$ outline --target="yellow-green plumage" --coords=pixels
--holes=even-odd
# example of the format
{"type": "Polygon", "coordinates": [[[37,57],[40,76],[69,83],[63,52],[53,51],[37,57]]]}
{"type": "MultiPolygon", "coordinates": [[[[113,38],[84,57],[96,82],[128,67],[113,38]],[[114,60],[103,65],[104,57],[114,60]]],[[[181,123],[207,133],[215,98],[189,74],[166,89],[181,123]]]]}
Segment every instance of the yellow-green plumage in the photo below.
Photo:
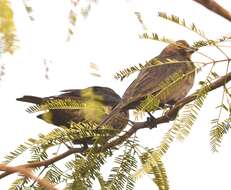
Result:
{"type": "MultiPolygon", "coordinates": [[[[24,96],[21,98],[17,98],[18,101],[33,103],[39,105],[39,106],[46,105],[48,101],[52,104],[52,101],[59,102],[66,100],[75,100],[86,106],[84,109],[48,109],[37,117],[49,123],[54,125],[59,126],[70,128],[71,122],[77,123],[84,122],[89,122],[98,123],[110,113],[115,106],[119,103],[121,99],[119,95],[114,91],[110,88],[97,86],[87,88],[83,89],[78,89],[64,90],[62,94],[55,96],[51,96],[43,98],[32,96],[24,96]]],[[[128,121],[128,112],[121,112],[115,117],[109,123],[112,128],[120,131],[127,125],[128,121]]],[[[90,144],[94,142],[92,138],[86,138],[84,139],[75,140],[74,143],[85,143],[90,144]]]]}

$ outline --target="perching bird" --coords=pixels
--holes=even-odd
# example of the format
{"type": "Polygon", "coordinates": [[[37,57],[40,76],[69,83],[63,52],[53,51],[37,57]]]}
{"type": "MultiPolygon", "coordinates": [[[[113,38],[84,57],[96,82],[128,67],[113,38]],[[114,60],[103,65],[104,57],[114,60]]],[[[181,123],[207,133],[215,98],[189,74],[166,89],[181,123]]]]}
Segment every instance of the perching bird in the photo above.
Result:
{"type": "MultiPolygon", "coordinates": [[[[42,105],[48,101],[55,100],[65,100],[67,99],[72,100],[76,100],[83,104],[87,104],[87,109],[51,109],[37,116],[38,118],[43,120],[51,124],[58,126],[63,126],[69,128],[71,121],[76,123],[85,122],[83,121],[99,123],[102,119],[106,117],[109,112],[120,102],[121,98],[118,94],[111,89],[107,87],[94,86],[87,88],[83,89],[79,89],[63,90],[64,93],[56,96],[52,96],[43,98],[32,96],[24,96],[21,98],[17,98],[18,101],[33,103],[38,105],[42,105]]],[[[115,117],[113,118],[109,124],[113,127],[112,128],[120,131],[127,125],[129,117],[128,112],[121,112],[115,117]]],[[[85,138],[83,139],[79,139],[74,141],[75,144],[91,144],[94,142],[92,138],[85,138]]]]}
{"type": "MultiPolygon", "coordinates": [[[[159,101],[160,108],[166,104],[170,104],[172,105],[177,101],[185,97],[189,91],[192,87],[194,82],[195,68],[194,64],[191,60],[191,56],[197,49],[190,47],[188,43],[184,40],[180,40],[170,44],[164,48],[160,54],[156,57],[152,59],[145,65],[144,69],[140,71],[139,75],[137,77],[130,85],[126,90],[120,102],[107,117],[102,120],[98,126],[99,127],[105,125],[119,113],[131,109],[136,109],[144,99],[150,95],[156,95],[159,101]],[[161,96],[161,91],[163,87],[159,84],[168,80],[172,76],[177,73],[184,74],[184,78],[178,82],[177,86],[169,90],[168,94],[161,96]],[[159,62],[159,65],[152,65],[157,62],[159,62]]],[[[153,123],[153,118],[151,118],[153,123]]],[[[156,125],[150,126],[152,127],[156,125]]]]}

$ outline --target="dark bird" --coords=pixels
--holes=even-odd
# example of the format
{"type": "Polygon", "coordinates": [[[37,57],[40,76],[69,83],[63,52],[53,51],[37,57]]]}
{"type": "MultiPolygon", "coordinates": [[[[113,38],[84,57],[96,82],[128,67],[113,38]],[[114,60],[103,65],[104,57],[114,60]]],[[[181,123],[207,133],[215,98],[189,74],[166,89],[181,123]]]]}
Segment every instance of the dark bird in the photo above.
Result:
{"type": "MultiPolygon", "coordinates": [[[[136,79],[134,80],[126,90],[120,102],[107,117],[102,120],[98,127],[105,125],[119,113],[122,111],[124,111],[137,108],[143,100],[147,97],[151,95],[156,95],[159,101],[159,106],[161,107],[167,104],[173,105],[174,103],[183,98],[184,98],[192,87],[194,82],[195,68],[194,64],[191,60],[191,56],[197,49],[190,47],[188,43],[184,40],[180,40],[170,44],[164,48],[160,54],[156,57],[150,60],[140,72],[136,79]],[[184,76],[183,79],[178,81],[177,85],[172,90],[170,87],[168,94],[161,96],[161,91],[164,88],[159,84],[170,79],[168,78],[176,73],[179,73],[184,76]]],[[[154,117],[152,117],[152,122],[154,122],[154,117]]]]}
{"type": "MultiPolygon", "coordinates": [[[[94,86],[89,88],[81,89],[73,89],[60,91],[64,93],[59,95],[46,97],[43,98],[34,96],[26,96],[28,95],[16,99],[19,101],[27,102],[35,104],[40,105],[46,104],[47,101],[56,100],[76,100],[83,104],[87,104],[87,109],[48,109],[48,111],[41,114],[36,117],[43,120],[49,123],[54,125],[59,126],[70,128],[70,123],[73,122],[77,123],[84,122],[93,122],[98,123],[109,114],[115,106],[120,102],[121,98],[116,92],[111,89],[107,87],[94,86]]],[[[127,125],[129,117],[128,112],[120,112],[117,116],[112,119],[109,123],[112,127],[112,128],[120,131],[127,125]]],[[[80,139],[74,141],[75,144],[91,144],[94,142],[92,138],[88,138],[80,139]]],[[[108,140],[108,138],[104,140],[108,140]]]]}

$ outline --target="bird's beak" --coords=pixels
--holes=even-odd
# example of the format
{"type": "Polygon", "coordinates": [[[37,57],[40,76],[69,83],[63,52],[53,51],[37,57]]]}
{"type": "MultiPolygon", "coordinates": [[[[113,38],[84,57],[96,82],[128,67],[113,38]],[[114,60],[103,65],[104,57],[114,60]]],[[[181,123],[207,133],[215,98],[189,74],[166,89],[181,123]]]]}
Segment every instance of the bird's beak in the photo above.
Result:
{"type": "Polygon", "coordinates": [[[186,49],[186,52],[191,54],[197,51],[198,49],[199,48],[190,47],[186,49]]]}

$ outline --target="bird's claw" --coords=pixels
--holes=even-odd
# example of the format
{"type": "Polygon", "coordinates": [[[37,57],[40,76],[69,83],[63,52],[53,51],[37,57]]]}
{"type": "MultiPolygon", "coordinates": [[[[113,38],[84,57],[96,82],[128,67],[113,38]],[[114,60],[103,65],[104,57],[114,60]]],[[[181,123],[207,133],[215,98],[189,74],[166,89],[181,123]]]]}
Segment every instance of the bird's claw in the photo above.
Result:
{"type": "Polygon", "coordinates": [[[147,119],[146,123],[147,127],[148,125],[150,129],[158,127],[157,126],[156,118],[155,118],[152,114],[148,112],[149,116],[147,119]]]}

